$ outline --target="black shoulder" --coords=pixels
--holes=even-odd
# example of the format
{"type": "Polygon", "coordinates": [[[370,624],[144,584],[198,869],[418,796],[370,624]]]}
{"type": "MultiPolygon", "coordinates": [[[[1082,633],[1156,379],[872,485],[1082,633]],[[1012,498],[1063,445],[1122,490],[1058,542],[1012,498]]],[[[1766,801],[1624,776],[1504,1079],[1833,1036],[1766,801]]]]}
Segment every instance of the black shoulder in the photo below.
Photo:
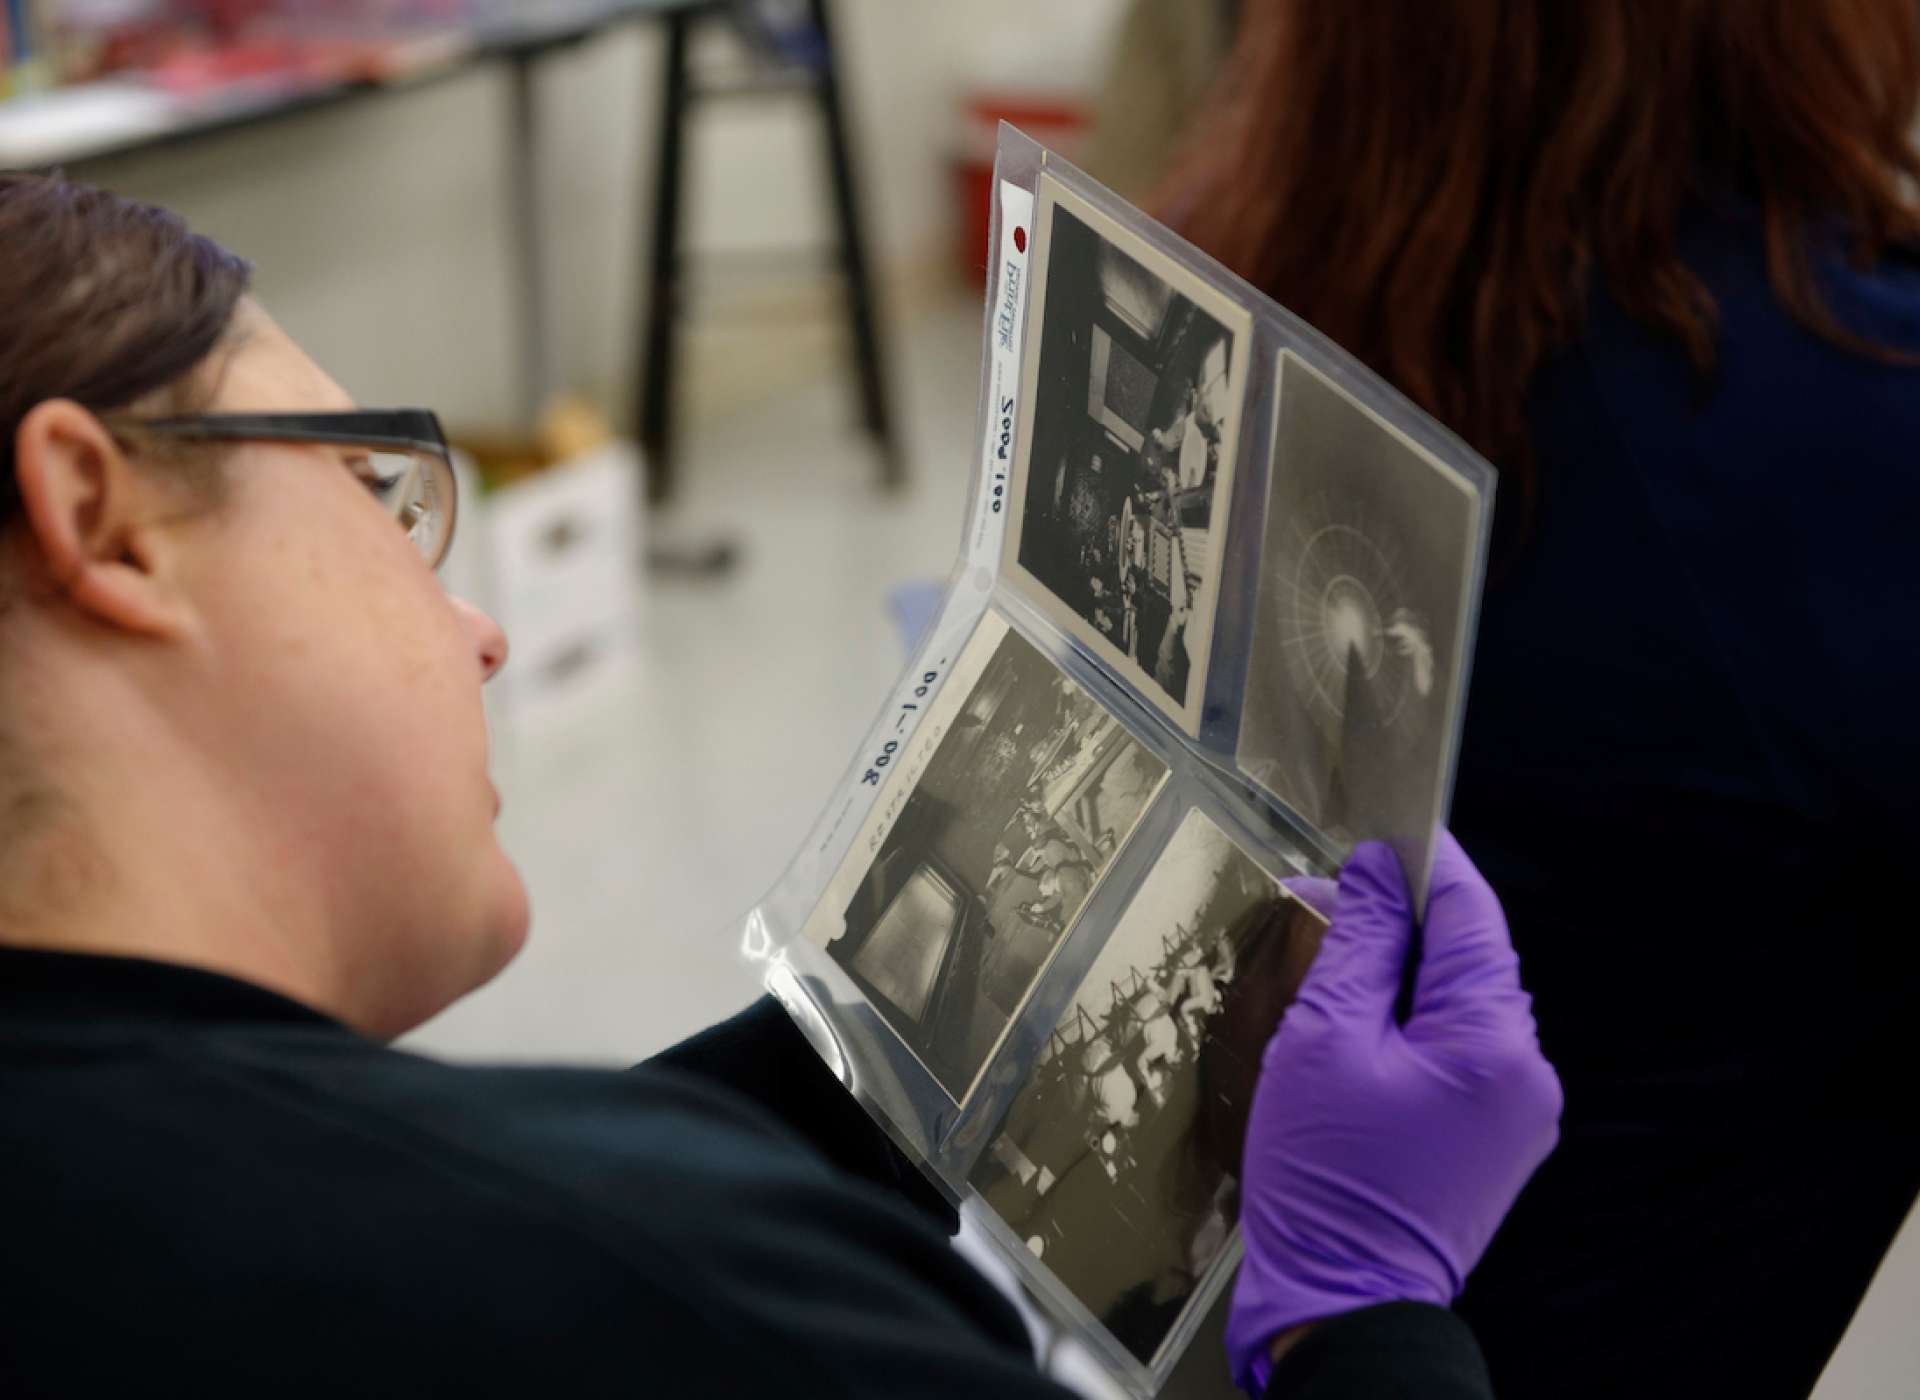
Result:
{"type": "Polygon", "coordinates": [[[480,1185],[485,1207],[465,1206],[470,1229],[487,1229],[486,1210],[550,1233],[557,1249],[583,1247],[627,1271],[636,1301],[670,1295],[711,1333],[739,1338],[744,1370],[787,1377],[793,1393],[831,1395],[1059,1395],[1033,1368],[1026,1331],[1009,1303],[956,1253],[937,1227],[896,1195],[841,1171],[762,1107],[695,1075],[660,1065],[622,1071],[455,1067],[395,1051],[372,1048],[360,1055],[272,1056],[261,1069],[261,1089],[405,1154],[414,1171],[459,1181],[469,1202],[480,1185]]]}
{"type": "Polygon", "coordinates": [[[690,1075],[751,1101],[808,1144],[842,1172],[891,1191],[906,1200],[950,1236],[959,1229],[956,1210],[871,1119],[813,1049],[785,1011],[770,997],[762,997],[742,1012],[658,1054],[642,1068],[667,1069],[690,1075]]]}

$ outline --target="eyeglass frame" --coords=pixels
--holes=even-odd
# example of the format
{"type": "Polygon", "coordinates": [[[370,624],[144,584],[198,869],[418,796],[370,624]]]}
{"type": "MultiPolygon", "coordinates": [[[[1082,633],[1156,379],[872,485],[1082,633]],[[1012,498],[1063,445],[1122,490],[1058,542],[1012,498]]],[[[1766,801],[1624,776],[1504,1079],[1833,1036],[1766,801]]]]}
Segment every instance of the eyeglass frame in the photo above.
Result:
{"type": "Polygon", "coordinates": [[[427,562],[436,571],[449,553],[458,517],[458,486],[447,438],[435,412],[421,408],[297,412],[221,413],[153,418],[113,416],[102,420],[110,430],[139,434],[153,434],[182,441],[225,442],[259,441],[366,448],[370,450],[423,453],[439,460],[446,470],[448,522],[437,555],[427,562]]]}

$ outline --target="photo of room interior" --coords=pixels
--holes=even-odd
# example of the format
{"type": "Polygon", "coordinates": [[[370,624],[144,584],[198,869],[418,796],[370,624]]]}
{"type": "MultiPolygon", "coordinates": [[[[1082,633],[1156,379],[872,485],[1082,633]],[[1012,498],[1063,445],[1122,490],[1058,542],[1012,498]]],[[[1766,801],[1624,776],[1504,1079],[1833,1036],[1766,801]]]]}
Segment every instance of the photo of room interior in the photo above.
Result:
{"type": "Polygon", "coordinates": [[[962,1101],[1166,775],[1166,766],[1137,743],[1113,716],[1016,632],[1008,630],[945,731],[846,908],[843,930],[826,948],[953,1099],[962,1101]]]}
{"type": "Polygon", "coordinates": [[[1236,438],[1238,361],[1235,333],[1228,324],[1142,261],[1152,250],[1121,247],[1059,201],[1052,206],[1041,303],[1037,372],[1028,398],[1032,423],[1016,492],[1019,517],[1018,566],[1060,604],[1079,632],[1184,721],[1199,701],[1217,586],[1215,554],[1236,438]]]}

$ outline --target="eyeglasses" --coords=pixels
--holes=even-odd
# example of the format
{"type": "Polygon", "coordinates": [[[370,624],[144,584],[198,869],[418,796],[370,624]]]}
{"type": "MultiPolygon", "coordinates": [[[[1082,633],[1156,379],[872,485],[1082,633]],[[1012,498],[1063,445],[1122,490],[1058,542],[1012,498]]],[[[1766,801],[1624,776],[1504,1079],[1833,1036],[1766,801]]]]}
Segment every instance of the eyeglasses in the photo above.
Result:
{"type": "Polygon", "coordinates": [[[457,510],[457,488],[447,440],[436,415],[427,409],[403,409],[297,413],[215,414],[162,418],[112,418],[107,426],[130,437],[153,435],[179,441],[220,442],[261,441],[314,444],[361,450],[352,465],[361,480],[403,528],[431,568],[438,569],[451,544],[457,510]]]}

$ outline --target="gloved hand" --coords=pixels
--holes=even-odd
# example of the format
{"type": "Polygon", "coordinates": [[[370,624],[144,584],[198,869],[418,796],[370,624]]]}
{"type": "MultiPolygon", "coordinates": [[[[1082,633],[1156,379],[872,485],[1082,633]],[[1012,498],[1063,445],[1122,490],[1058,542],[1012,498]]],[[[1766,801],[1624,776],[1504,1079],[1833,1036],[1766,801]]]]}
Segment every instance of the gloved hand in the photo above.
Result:
{"type": "MultiPolygon", "coordinates": [[[[1410,1017],[1401,1025],[1393,1014],[1414,925],[1409,893],[1394,852],[1375,842],[1357,847],[1341,873],[1337,903],[1316,960],[1268,1046],[1248,1128],[1241,1211],[1245,1251],[1226,1332],[1235,1381],[1259,1394],[1268,1382],[1274,1338],[1297,1324],[1383,1302],[1407,1300],[1451,1305],[1520,1190],[1557,1141],[1562,1089],[1542,1052],[1504,917],[1495,895],[1450,835],[1442,834],[1436,855],[1410,1017]]],[[[1299,893],[1318,906],[1318,889],[1299,893]]]]}

